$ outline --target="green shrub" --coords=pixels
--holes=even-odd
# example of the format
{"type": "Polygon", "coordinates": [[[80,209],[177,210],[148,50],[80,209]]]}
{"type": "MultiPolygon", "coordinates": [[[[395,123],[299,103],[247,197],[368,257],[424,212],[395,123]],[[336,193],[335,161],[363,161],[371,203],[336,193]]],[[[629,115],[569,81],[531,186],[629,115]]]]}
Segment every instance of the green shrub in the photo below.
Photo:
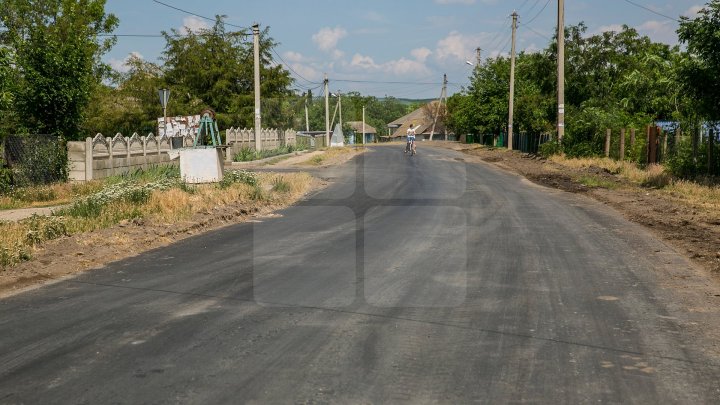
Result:
{"type": "Polygon", "coordinates": [[[254,149],[252,149],[248,147],[242,147],[238,153],[234,156],[233,160],[236,162],[245,162],[252,161],[257,159],[257,155],[254,149]]]}
{"type": "Polygon", "coordinates": [[[70,236],[67,227],[63,218],[59,217],[43,217],[34,215],[28,220],[29,228],[30,228],[26,236],[26,243],[31,246],[35,246],[45,241],[52,240],[65,236],[70,236]]]}
{"type": "Polygon", "coordinates": [[[563,149],[561,144],[554,140],[545,143],[541,145],[538,152],[540,156],[547,158],[556,155],[561,154],[563,149]]]}
{"type": "Polygon", "coordinates": [[[272,190],[276,192],[285,193],[290,192],[291,188],[290,184],[282,177],[278,177],[273,180],[273,186],[272,190]]]}
{"type": "Polygon", "coordinates": [[[0,167],[0,194],[6,194],[12,191],[13,187],[13,174],[11,169],[3,167],[0,167]]]}

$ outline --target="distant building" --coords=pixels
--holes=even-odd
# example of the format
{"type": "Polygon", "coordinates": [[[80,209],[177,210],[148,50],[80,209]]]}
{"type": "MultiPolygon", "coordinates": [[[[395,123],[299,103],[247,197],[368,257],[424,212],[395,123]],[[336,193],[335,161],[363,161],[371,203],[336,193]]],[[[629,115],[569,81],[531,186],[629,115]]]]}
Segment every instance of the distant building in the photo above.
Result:
{"type": "MultiPolygon", "coordinates": [[[[405,138],[410,125],[413,124],[416,129],[417,140],[429,140],[433,129],[434,117],[437,111],[437,101],[434,101],[388,124],[390,134],[387,140],[399,140],[405,138]]],[[[448,140],[453,141],[457,140],[456,135],[448,130],[445,122],[444,115],[441,113],[435,126],[433,140],[448,140]]]]}
{"type": "Polygon", "coordinates": [[[366,123],[365,126],[365,130],[364,135],[363,132],[363,125],[362,121],[351,121],[347,123],[356,134],[356,143],[362,143],[363,135],[366,143],[374,143],[377,135],[377,130],[371,126],[366,123]]]}

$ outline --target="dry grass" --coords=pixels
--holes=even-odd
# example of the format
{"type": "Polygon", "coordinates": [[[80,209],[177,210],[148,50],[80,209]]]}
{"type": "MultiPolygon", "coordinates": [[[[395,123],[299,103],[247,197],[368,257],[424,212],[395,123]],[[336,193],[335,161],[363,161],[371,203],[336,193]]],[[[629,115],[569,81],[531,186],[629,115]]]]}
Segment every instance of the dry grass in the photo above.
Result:
{"type": "Polygon", "coordinates": [[[672,196],[691,204],[705,208],[710,212],[716,213],[716,215],[720,213],[720,187],[716,186],[707,186],[684,180],[680,180],[674,182],[663,190],[672,196]]]}
{"type": "Polygon", "coordinates": [[[102,189],[105,183],[101,181],[93,181],[84,183],[61,183],[43,186],[35,186],[22,188],[5,195],[0,195],[0,209],[36,208],[63,205],[68,204],[75,198],[92,194],[102,189]]]}
{"type": "Polygon", "coordinates": [[[610,173],[618,175],[632,182],[643,186],[660,188],[668,186],[672,183],[672,177],[661,165],[652,165],[645,169],[638,167],[635,163],[617,161],[607,158],[583,158],[569,159],[564,156],[557,155],[551,157],[550,160],[563,166],[575,169],[585,169],[595,167],[608,171],[610,173]]]}
{"type": "Polygon", "coordinates": [[[333,147],[324,149],[322,153],[314,156],[298,164],[301,165],[308,165],[313,166],[328,165],[343,161],[350,156],[366,151],[364,147],[333,147]]]}
{"type": "Polygon", "coordinates": [[[563,156],[552,156],[550,160],[563,166],[575,169],[586,169],[592,167],[597,167],[618,175],[636,184],[646,187],[658,188],[664,193],[680,201],[693,205],[700,206],[716,213],[720,208],[720,187],[700,184],[695,182],[674,179],[661,165],[651,165],[644,169],[631,162],[621,162],[605,158],[569,159],[563,156]]]}
{"type": "MultiPolygon", "coordinates": [[[[70,235],[90,232],[111,227],[123,221],[142,218],[152,223],[169,224],[189,220],[197,213],[208,213],[218,207],[238,204],[250,206],[286,207],[308,192],[313,184],[313,178],[305,173],[289,173],[283,174],[263,173],[258,175],[258,184],[234,183],[226,187],[215,185],[173,188],[162,191],[154,191],[145,204],[134,204],[124,201],[113,202],[102,208],[100,215],[89,217],[38,217],[18,222],[0,222],[0,269],[9,267],[24,260],[28,260],[34,246],[38,243],[65,235],[70,235]],[[29,235],[37,235],[34,242],[30,240],[29,235]]],[[[83,192],[93,189],[94,185],[83,192]]]]}

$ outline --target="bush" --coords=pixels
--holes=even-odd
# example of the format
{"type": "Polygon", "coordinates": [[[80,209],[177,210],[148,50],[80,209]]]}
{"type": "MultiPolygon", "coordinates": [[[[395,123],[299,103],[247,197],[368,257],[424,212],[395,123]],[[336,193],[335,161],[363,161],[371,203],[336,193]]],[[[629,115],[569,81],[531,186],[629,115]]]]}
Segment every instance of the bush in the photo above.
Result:
{"type": "Polygon", "coordinates": [[[0,194],[6,194],[12,191],[13,187],[13,177],[12,170],[4,167],[0,167],[0,194]]]}
{"type": "Polygon", "coordinates": [[[558,155],[562,153],[563,149],[561,144],[555,140],[550,141],[545,143],[541,145],[538,152],[540,156],[547,158],[551,156],[558,155]]]}
{"type": "Polygon", "coordinates": [[[45,241],[56,239],[65,236],[70,236],[66,225],[64,221],[61,217],[42,217],[35,215],[28,220],[29,230],[26,235],[26,243],[31,246],[35,246],[45,241]]]}
{"type": "Polygon", "coordinates": [[[243,170],[234,170],[225,172],[223,179],[218,185],[218,188],[225,189],[236,183],[246,184],[250,186],[256,186],[259,184],[259,180],[256,174],[254,173],[243,170]]]}
{"type": "Polygon", "coordinates": [[[272,190],[276,192],[285,193],[290,192],[291,188],[290,184],[282,177],[278,177],[273,180],[273,186],[272,190]]]}

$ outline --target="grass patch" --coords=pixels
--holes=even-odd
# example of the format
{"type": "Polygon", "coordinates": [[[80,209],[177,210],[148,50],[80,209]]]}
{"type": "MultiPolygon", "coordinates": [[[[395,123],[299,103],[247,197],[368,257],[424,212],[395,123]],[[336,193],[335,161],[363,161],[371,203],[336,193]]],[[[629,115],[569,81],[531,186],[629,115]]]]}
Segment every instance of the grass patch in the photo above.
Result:
{"type": "Polygon", "coordinates": [[[123,221],[142,218],[157,223],[171,224],[191,219],[195,214],[209,212],[215,208],[240,203],[249,206],[286,206],[307,192],[313,181],[310,175],[302,173],[290,173],[280,174],[266,173],[258,174],[245,171],[231,171],[226,173],[224,183],[189,186],[176,179],[174,171],[154,170],[149,173],[133,173],[111,179],[98,190],[98,185],[83,187],[83,195],[75,198],[69,206],[50,217],[36,216],[17,222],[0,222],[0,269],[7,269],[21,262],[30,260],[33,249],[50,240],[111,227],[123,221]]]}
{"type": "Polygon", "coordinates": [[[593,176],[581,176],[576,180],[580,183],[590,188],[600,188],[613,189],[617,188],[617,184],[611,181],[606,180],[593,176]]]}
{"type": "Polygon", "coordinates": [[[236,162],[247,162],[265,159],[281,155],[289,154],[301,150],[305,148],[292,145],[287,145],[274,149],[257,151],[251,148],[244,147],[234,156],[233,161],[236,162]]]}

